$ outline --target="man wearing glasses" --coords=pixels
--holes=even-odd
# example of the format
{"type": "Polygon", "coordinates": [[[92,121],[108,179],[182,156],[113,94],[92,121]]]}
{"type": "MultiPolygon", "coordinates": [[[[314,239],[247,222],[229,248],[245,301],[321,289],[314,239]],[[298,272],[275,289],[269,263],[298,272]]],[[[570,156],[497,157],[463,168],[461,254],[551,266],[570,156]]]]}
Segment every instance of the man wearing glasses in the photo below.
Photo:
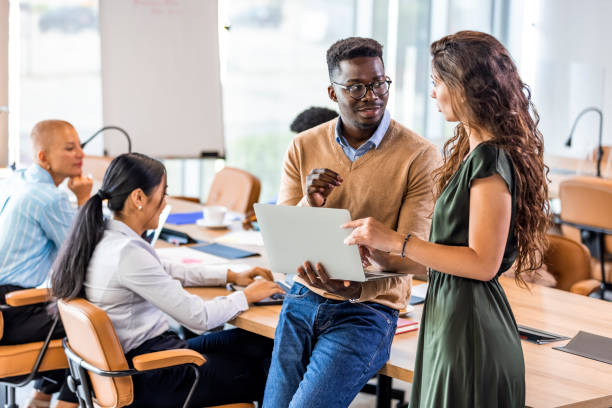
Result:
{"type": "MultiPolygon", "coordinates": [[[[353,219],[372,217],[401,232],[427,239],[433,210],[433,188],[432,171],[440,165],[440,155],[432,144],[392,119],[386,107],[392,80],[385,75],[381,44],[371,39],[353,37],[335,42],[326,53],[330,81],[328,96],[338,105],[340,117],[298,134],[289,147],[284,163],[279,204],[349,209],[353,219]]],[[[327,280],[323,267],[306,263],[298,268],[298,275],[290,293],[286,296],[276,332],[274,350],[264,398],[264,407],[346,407],[365,384],[388,360],[399,310],[406,307],[410,292],[410,277],[397,277],[363,283],[327,280]]],[[[362,250],[364,264],[370,263],[388,270],[398,270],[422,274],[424,268],[401,258],[380,252],[372,253],[362,250]]]]}

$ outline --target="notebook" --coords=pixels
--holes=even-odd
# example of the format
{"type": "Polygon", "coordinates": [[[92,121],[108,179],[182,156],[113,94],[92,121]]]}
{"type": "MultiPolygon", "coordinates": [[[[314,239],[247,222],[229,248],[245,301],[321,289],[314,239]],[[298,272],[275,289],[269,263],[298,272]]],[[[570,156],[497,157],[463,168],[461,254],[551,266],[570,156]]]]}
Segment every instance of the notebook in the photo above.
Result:
{"type": "Polygon", "coordinates": [[[179,225],[190,224],[195,224],[197,220],[202,219],[203,215],[202,211],[196,211],[198,212],[178,213],[174,213],[169,216],[167,220],[169,224],[179,225]]]}
{"type": "Polygon", "coordinates": [[[398,318],[397,323],[395,334],[399,334],[418,330],[419,326],[419,322],[411,319],[403,318],[398,318]]]}
{"type": "Polygon", "coordinates": [[[553,347],[554,349],[577,355],[602,362],[609,364],[612,364],[612,338],[610,338],[582,331],[579,331],[578,333],[567,345],[558,347],[553,347]]]}
{"type": "Polygon", "coordinates": [[[518,325],[519,335],[521,339],[534,343],[539,344],[545,344],[558,341],[565,340],[569,339],[569,337],[564,336],[529,327],[522,325],[518,325]]]}
{"type": "Polygon", "coordinates": [[[252,252],[232,247],[216,243],[210,244],[204,244],[190,247],[192,249],[204,252],[209,254],[228,259],[239,259],[254,256],[259,256],[259,254],[255,252],[252,252]]]}

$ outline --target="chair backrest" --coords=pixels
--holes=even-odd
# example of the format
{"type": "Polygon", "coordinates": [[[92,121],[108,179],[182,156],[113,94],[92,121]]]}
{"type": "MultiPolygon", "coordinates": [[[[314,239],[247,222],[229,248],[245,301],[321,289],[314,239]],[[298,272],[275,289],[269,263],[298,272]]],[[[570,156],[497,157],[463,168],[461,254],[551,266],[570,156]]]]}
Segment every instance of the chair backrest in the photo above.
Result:
{"type": "Polygon", "coordinates": [[[0,340],[2,339],[3,335],[4,326],[3,321],[3,315],[1,311],[0,312],[0,340]]]}
{"type": "MultiPolygon", "coordinates": [[[[559,190],[559,195],[561,202],[561,218],[565,221],[608,229],[612,229],[612,180],[594,177],[574,177],[560,183],[559,190]]],[[[564,235],[581,243],[580,233],[577,229],[566,225],[562,225],[562,230],[564,235]]],[[[612,236],[605,237],[605,250],[612,253],[612,236]]]]}
{"type": "Polygon", "coordinates": [[[187,196],[170,196],[169,198],[187,201],[198,204],[202,203],[199,197],[187,196]]]}
{"type": "MultiPolygon", "coordinates": [[[[88,363],[102,370],[114,371],[125,370],[129,368],[123,351],[112,324],[106,313],[81,297],[70,301],[58,300],[58,307],[70,347],[81,358],[88,363]]],[[[89,373],[94,393],[94,402],[101,407],[122,407],[130,404],[133,400],[133,387],[131,377],[121,377],[111,378],[89,373]]]]}
{"type": "Polygon", "coordinates": [[[229,167],[225,167],[216,174],[210,189],[206,205],[221,205],[227,207],[229,210],[241,213],[246,213],[253,209],[253,204],[257,202],[259,198],[261,187],[259,179],[246,171],[229,167]]]}
{"type": "Polygon", "coordinates": [[[557,235],[548,235],[550,246],[545,253],[543,261],[550,273],[554,275],[557,280],[557,288],[568,291],[574,283],[591,278],[591,269],[590,256],[586,247],[582,244],[572,239],[557,235]]]}

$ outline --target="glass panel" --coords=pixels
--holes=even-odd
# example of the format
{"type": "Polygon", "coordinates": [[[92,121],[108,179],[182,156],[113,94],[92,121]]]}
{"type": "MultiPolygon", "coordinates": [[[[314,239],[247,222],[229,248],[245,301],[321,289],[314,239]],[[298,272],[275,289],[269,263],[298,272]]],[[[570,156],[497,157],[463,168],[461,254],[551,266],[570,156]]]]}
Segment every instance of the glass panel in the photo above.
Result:
{"type": "MultiPolygon", "coordinates": [[[[446,35],[462,30],[474,30],[494,34],[497,27],[493,27],[494,17],[494,4],[496,0],[429,0],[432,4],[431,23],[431,41],[437,40],[446,35]]],[[[428,97],[432,89],[431,80],[429,79],[430,69],[429,43],[426,47],[427,52],[428,68],[427,76],[428,82],[428,92],[425,104],[427,112],[425,118],[427,130],[427,136],[440,146],[452,135],[457,123],[447,122],[439,112],[435,101],[428,97]]],[[[498,24],[503,24],[506,16],[501,14],[498,24]]],[[[498,1],[500,6],[504,3],[498,1]]],[[[502,27],[499,27],[500,32],[502,27]]]]}
{"type": "Polygon", "coordinates": [[[296,114],[311,106],[324,106],[337,109],[327,96],[328,79],[325,55],[327,48],[336,40],[353,34],[354,2],[350,0],[326,1],[231,0],[220,2],[221,24],[231,25],[229,31],[224,29],[221,35],[223,78],[223,96],[227,153],[227,164],[245,169],[260,178],[262,185],[261,201],[274,199],[278,192],[283,157],[289,143],[294,135],[288,128],[296,114]]]}
{"type": "Polygon", "coordinates": [[[339,39],[354,35],[371,36],[384,45],[387,71],[394,74],[389,107],[394,118],[423,134],[427,85],[429,1],[347,0],[334,1],[274,0],[227,0],[220,3],[221,24],[231,27],[221,34],[223,96],[228,164],[242,168],[254,174],[262,180],[261,202],[274,199],[278,192],[282,162],[287,146],[294,135],[288,129],[296,114],[311,106],[322,106],[337,110],[337,106],[329,100],[327,93],[328,79],[325,54],[330,45],[339,39]],[[387,37],[395,31],[398,35],[392,39],[387,37]]]}
{"type": "Polygon", "coordinates": [[[399,5],[397,39],[396,64],[396,78],[393,78],[392,90],[395,94],[395,103],[392,114],[395,119],[419,134],[425,136],[425,110],[429,97],[428,93],[429,75],[429,32],[429,1],[401,1],[399,5]]]}
{"type": "Polygon", "coordinates": [[[449,7],[448,33],[454,33],[461,30],[473,30],[492,33],[493,0],[449,0],[449,7]]]}
{"type": "MultiPolygon", "coordinates": [[[[19,31],[19,53],[20,57],[19,80],[20,105],[19,111],[20,163],[23,167],[31,162],[31,153],[29,134],[34,124],[43,119],[55,118],[69,121],[75,126],[82,140],[92,134],[102,126],[102,101],[100,67],[100,38],[98,28],[98,2],[93,0],[63,1],[24,0],[20,2],[19,31]]],[[[102,137],[87,146],[87,151],[97,154],[102,154],[102,137]]]]}

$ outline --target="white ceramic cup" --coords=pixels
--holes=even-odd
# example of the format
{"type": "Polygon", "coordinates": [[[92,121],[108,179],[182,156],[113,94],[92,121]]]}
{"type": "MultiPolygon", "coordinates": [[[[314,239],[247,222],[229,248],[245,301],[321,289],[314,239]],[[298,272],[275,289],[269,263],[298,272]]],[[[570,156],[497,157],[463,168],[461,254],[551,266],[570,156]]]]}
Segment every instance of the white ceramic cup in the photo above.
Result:
{"type": "Polygon", "coordinates": [[[224,225],[225,215],[227,211],[227,208],[223,206],[205,206],[203,209],[204,219],[204,223],[210,225],[224,225]]]}

